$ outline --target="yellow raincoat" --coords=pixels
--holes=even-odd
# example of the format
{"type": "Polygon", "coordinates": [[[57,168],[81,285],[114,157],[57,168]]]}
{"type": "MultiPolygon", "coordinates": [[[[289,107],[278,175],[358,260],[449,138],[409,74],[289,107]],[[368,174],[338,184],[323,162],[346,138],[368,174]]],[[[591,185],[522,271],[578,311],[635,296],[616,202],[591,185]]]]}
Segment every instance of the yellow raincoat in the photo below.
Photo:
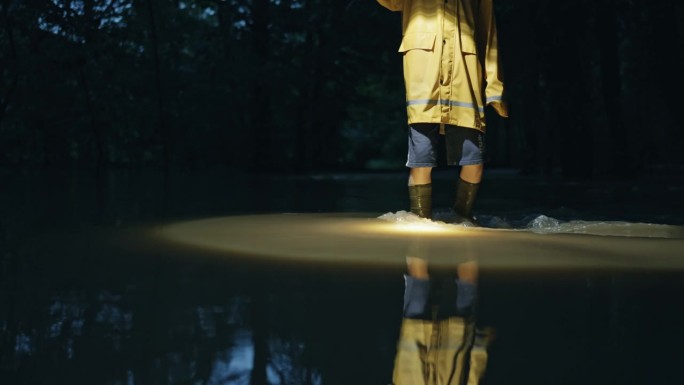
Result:
{"type": "Polygon", "coordinates": [[[399,52],[403,53],[403,61],[409,123],[438,123],[473,128],[485,132],[484,105],[491,104],[500,116],[507,117],[507,108],[502,100],[503,84],[498,55],[496,29],[492,0],[377,0],[381,5],[393,11],[402,11],[403,36],[399,52]]]}
{"type": "Polygon", "coordinates": [[[484,374],[488,359],[488,354],[486,350],[491,338],[491,334],[476,335],[474,324],[462,318],[453,317],[438,321],[429,321],[403,318],[401,327],[400,338],[397,347],[392,385],[478,385],[484,374]]]}

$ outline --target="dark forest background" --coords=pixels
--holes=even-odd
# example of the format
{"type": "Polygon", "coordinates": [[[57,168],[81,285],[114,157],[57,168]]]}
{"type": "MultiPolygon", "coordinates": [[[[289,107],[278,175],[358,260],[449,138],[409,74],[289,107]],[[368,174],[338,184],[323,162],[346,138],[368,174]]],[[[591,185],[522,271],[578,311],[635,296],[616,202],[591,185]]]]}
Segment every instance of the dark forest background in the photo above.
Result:
{"type": "MultiPolygon", "coordinates": [[[[262,212],[381,213],[409,207],[405,195],[406,111],[400,53],[401,19],[372,0],[0,0],[0,376],[2,384],[224,383],[249,378],[252,384],[275,383],[268,375],[273,370],[283,383],[388,383],[398,331],[404,281],[404,254],[394,269],[327,262],[319,265],[232,256],[216,258],[148,239],[152,228],[166,221],[262,212]],[[318,172],[397,170],[388,177],[374,173],[318,179],[318,172]],[[242,168],[256,175],[302,173],[305,177],[232,178],[242,168]],[[233,357],[244,359],[246,367],[227,367],[233,357]],[[253,346],[251,362],[241,347],[253,346]]],[[[488,110],[488,166],[515,170],[485,184],[477,204],[491,217],[516,225],[538,217],[557,228],[559,219],[683,224],[684,129],[683,125],[684,3],[680,0],[494,0],[511,117],[504,120],[488,110]],[[508,177],[517,170],[533,177],[508,177]],[[655,173],[666,177],[633,179],[655,173]]],[[[681,308],[676,306],[683,291],[681,274],[659,275],[649,270],[599,271],[601,260],[620,264],[619,250],[602,250],[588,243],[568,249],[583,263],[596,262],[596,270],[583,275],[520,270],[485,277],[483,324],[498,327],[490,383],[676,383],[681,371],[681,308]]],[[[443,187],[433,200],[442,206],[453,191],[443,187]]],[[[657,267],[662,253],[655,248],[650,258],[657,267]]],[[[624,242],[651,242],[634,236],[624,242]]],[[[281,236],[298,231],[296,224],[281,236]]],[[[254,239],[265,236],[255,227],[254,239]]]]}
{"type": "MultiPolygon", "coordinates": [[[[401,36],[400,15],[384,9],[373,0],[0,0],[0,166],[141,167],[224,167],[276,172],[402,169],[405,160],[406,124],[401,59],[397,51],[401,36]]],[[[684,165],[681,101],[684,46],[684,5],[678,0],[495,0],[511,118],[503,121],[489,111],[488,147],[491,167],[513,167],[532,174],[550,174],[557,171],[568,177],[627,176],[684,165]]]]}

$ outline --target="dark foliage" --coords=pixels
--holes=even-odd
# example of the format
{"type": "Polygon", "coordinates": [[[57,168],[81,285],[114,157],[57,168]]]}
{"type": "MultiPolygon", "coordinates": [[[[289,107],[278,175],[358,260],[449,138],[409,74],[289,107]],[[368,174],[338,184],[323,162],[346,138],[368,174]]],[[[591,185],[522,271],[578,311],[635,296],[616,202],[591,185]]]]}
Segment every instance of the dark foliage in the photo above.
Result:
{"type": "MultiPolygon", "coordinates": [[[[405,110],[400,56],[396,52],[401,34],[399,16],[368,0],[56,0],[33,2],[2,0],[0,12],[0,165],[48,165],[201,167],[215,165],[273,171],[402,168],[405,149],[405,110]]],[[[515,1],[496,0],[496,8],[512,118],[505,120],[490,117],[489,152],[493,166],[518,167],[529,173],[551,173],[557,169],[572,177],[637,173],[653,166],[682,164],[682,125],[677,116],[683,48],[684,7],[678,1],[614,0],[515,1]]]]}

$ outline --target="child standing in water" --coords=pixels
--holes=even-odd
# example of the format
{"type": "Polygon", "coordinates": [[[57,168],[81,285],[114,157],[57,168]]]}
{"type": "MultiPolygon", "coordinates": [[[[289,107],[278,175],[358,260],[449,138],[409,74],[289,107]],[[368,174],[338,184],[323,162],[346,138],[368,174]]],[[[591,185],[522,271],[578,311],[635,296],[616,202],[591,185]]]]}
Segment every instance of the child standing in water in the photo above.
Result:
{"type": "MultiPolygon", "coordinates": [[[[425,218],[432,218],[432,168],[437,165],[437,145],[441,134],[445,138],[447,164],[462,166],[453,207],[457,222],[469,225],[478,225],[472,211],[483,171],[485,120],[484,107],[490,104],[502,118],[508,116],[507,107],[503,100],[503,83],[499,62],[495,21],[492,0],[377,0],[382,6],[394,11],[401,11],[403,36],[399,50],[403,55],[403,61],[408,119],[408,157],[406,165],[410,170],[408,185],[411,212],[425,218]]],[[[429,252],[408,252],[403,318],[393,377],[393,385],[446,384],[477,384],[482,376],[487,359],[486,349],[487,336],[478,336],[475,327],[475,303],[477,295],[477,262],[460,263],[456,278],[441,281],[439,306],[433,306],[434,279],[428,272],[429,252]]]]}
{"type": "Polygon", "coordinates": [[[483,172],[485,120],[484,107],[490,104],[502,118],[508,116],[507,107],[503,99],[503,84],[498,54],[496,29],[492,0],[377,0],[381,5],[393,11],[401,11],[403,36],[399,50],[403,55],[403,61],[408,119],[408,157],[406,165],[410,170],[408,185],[411,212],[426,218],[432,218],[432,188],[431,171],[437,164],[437,145],[441,134],[445,137],[447,165],[461,165],[460,176],[453,208],[458,222],[477,226],[472,210],[483,172]]]}

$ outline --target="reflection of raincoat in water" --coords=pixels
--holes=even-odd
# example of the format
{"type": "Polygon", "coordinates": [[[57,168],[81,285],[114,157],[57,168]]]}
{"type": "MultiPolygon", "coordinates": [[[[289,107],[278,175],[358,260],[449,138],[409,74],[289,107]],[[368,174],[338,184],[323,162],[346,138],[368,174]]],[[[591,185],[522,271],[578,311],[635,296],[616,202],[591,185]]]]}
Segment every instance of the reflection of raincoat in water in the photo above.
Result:
{"type": "Polygon", "coordinates": [[[502,101],[503,85],[498,56],[496,30],[492,0],[377,0],[382,6],[394,11],[403,11],[403,38],[399,50],[403,54],[408,116],[409,123],[439,123],[474,128],[484,131],[484,104],[492,104],[500,115],[507,116],[506,108],[502,101]]]}
{"type": "Polygon", "coordinates": [[[400,339],[397,348],[393,378],[393,385],[455,385],[460,384],[477,385],[484,374],[487,358],[486,347],[488,336],[484,335],[476,335],[474,324],[463,318],[452,317],[438,321],[429,321],[405,318],[402,322],[400,339]]]}
{"type": "MultiPolygon", "coordinates": [[[[403,315],[393,374],[393,385],[477,385],[484,374],[488,356],[486,349],[492,337],[491,329],[477,330],[475,326],[477,311],[477,265],[473,258],[458,264],[456,279],[450,274],[441,278],[418,277],[410,274],[404,275],[405,281],[403,315]]],[[[414,238],[407,250],[407,263],[411,272],[411,267],[426,264],[430,254],[430,244],[425,238],[414,238]]],[[[460,249],[464,256],[470,254],[467,241],[460,249]]]]}

